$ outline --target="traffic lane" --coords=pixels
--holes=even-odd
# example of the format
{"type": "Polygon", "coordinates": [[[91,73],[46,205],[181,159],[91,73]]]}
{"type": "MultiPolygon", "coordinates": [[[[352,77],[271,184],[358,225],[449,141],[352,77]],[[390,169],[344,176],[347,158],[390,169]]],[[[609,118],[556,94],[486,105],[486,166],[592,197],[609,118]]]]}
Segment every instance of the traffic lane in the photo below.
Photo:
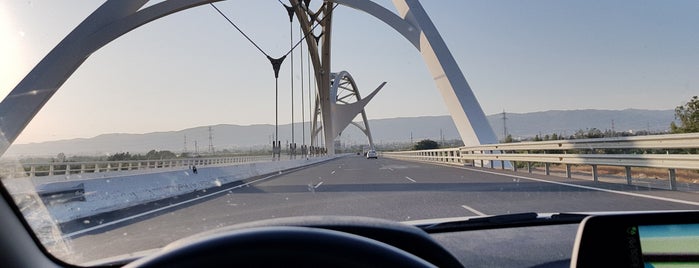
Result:
{"type": "MultiPolygon", "coordinates": [[[[73,248],[81,248],[87,258],[92,259],[159,247],[180,238],[216,228],[249,221],[279,217],[306,215],[350,215],[376,217],[401,221],[425,218],[445,217],[457,215],[466,216],[470,214],[456,206],[445,206],[430,197],[438,194],[439,188],[430,191],[416,192],[409,189],[388,191],[376,191],[384,184],[400,187],[411,182],[391,175],[391,169],[409,167],[416,170],[423,166],[410,163],[402,163],[403,167],[387,167],[379,161],[368,160],[361,158],[343,158],[327,163],[283,175],[277,178],[234,190],[225,194],[197,204],[187,205],[153,217],[132,221],[100,233],[96,231],[73,240],[73,248]],[[358,187],[351,191],[345,189],[324,191],[348,184],[358,187]],[[311,189],[307,186],[314,183],[319,187],[311,189]],[[318,176],[325,179],[319,181],[318,176]]],[[[444,169],[428,165],[424,168],[444,169]]]]}
{"type": "MultiPolygon", "coordinates": [[[[260,217],[235,217],[244,221],[270,217],[317,214],[321,213],[372,216],[377,216],[395,220],[403,220],[419,218],[462,216],[464,212],[453,208],[468,206],[485,214],[497,214],[530,211],[570,211],[672,209],[665,205],[655,206],[659,203],[638,206],[638,202],[619,202],[614,198],[608,202],[609,195],[605,193],[594,193],[606,198],[590,198],[587,190],[583,191],[555,185],[528,182],[519,180],[505,181],[497,175],[487,174],[477,174],[473,176],[463,172],[454,173],[454,168],[389,160],[371,162],[360,158],[359,162],[348,159],[343,163],[324,165],[288,175],[283,178],[264,182],[250,188],[240,189],[236,194],[254,193],[253,194],[265,193],[272,194],[256,196],[251,200],[226,200],[226,205],[248,209],[260,217]],[[396,171],[408,170],[413,179],[415,186],[405,185],[408,181],[402,179],[410,176],[398,173],[386,175],[396,171]],[[331,195],[316,195],[312,197],[296,197],[289,194],[308,192],[317,193],[335,193],[331,195]],[[357,175],[349,176],[334,176],[344,171],[361,172],[357,175]],[[314,176],[320,174],[328,174],[325,180],[315,180],[314,176]],[[423,181],[439,181],[439,183],[424,183],[414,182],[418,180],[423,181]],[[445,181],[460,179],[458,183],[449,183],[445,181]],[[272,185],[292,185],[288,187],[272,187],[272,185]],[[576,196],[582,196],[582,202],[576,202],[576,196]],[[381,173],[369,168],[373,164],[381,173]],[[434,171],[444,169],[451,171],[446,173],[434,171]],[[380,182],[384,183],[358,183],[365,181],[380,182]],[[366,194],[380,192],[380,196],[366,194]],[[259,212],[267,209],[269,215],[259,212]],[[620,203],[633,206],[618,206],[620,203]],[[391,184],[386,181],[400,182],[391,184]],[[540,193],[532,196],[532,192],[540,193]],[[397,198],[401,202],[394,202],[397,198]]],[[[207,211],[206,206],[213,206],[212,214],[225,210],[208,203],[201,211],[207,211]]],[[[200,217],[203,222],[212,217],[200,217]]],[[[250,215],[249,211],[243,210],[242,214],[250,215]]],[[[684,206],[673,209],[689,209],[684,206]]]]}
{"type": "Polygon", "coordinates": [[[211,225],[201,223],[214,220],[215,226],[273,217],[328,214],[356,215],[380,217],[395,220],[407,220],[425,218],[462,216],[485,214],[498,214],[531,211],[555,212],[560,211],[654,210],[659,209],[691,209],[691,207],[670,207],[663,202],[633,198],[628,202],[612,194],[507,178],[492,174],[477,174],[467,171],[454,172],[454,168],[382,159],[378,161],[346,158],[339,161],[288,174],[281,178],[260,183],[252,187],[236,190],[233,197],[230,192],[221,202],[213,200],[196,206],[196,212],[177,211],[186,215],[185,219],[194,219],[202,222],[187,225],[207,228],[211,225]],[[469,213],[461,210],[465,205],[479,212],[469,213]],[[407,173],[417,182],[404,180],[407,173]],[[344,172],[357,174],[343,177],[344,172]]]}
{"type": "MultiPolygon", "coordinates": [[[[459,183],[450,184],[440,183],[439,187],[443,195],[453,197],[450,193],[455,192],[463,194],[454,196],[467,206],[483,214],[494,215],[522,212],[576,212],[609,211],[676,210],[690,210],[699,208],[699,199],[696,195],[680,192],[609,183],[597,183],[585,180],[576,180],[488,169],[468,168],[442,165],[422,164],[452,170],[448,172],[442,172],[437,168],[422,168],[414,170],[406,169],[394,169],[396,177],[409,176],[419,184],[425,182],[420,188],[427,189],[432,187],[429,182],[443,181],[458,178],[459,183]],[[694,204],[681,203],[665,200],[652,199],[656,197],[674,199],[678,201],[687,201],[694,204]],[[636,194],[640,196],[631,196],[610,192],[605,190],[636,194]]],[[[396,163],[405,163],[398,159],[396,163]]]]}
{"type": "Polygon", "coordinates": [[[476,171],[484,173],[494,173],[505,176],[514,177],[526,177],[537,180],[543,180],[552,183],[559,183],[572,184],[578,186],[588,186],[603,189],[612,190],[649,195],[661,198],[667,198],[685,200],[691,202],[699,202],[699,196],[696,192],[678,191],[674,191],[657,188],[651,188],[646,185],[627,185],[625,177],[615,180],[595,182],[591,179],[567,178],[564,176],[547,176],[543,174],[521,172],[516,172],[508,170],[484,168],[464,167],[452,167],[456,168],[476,171]]]}
{"type": "Polygon", "coordinates": [[[131,222],[103,233],[96,233],[75,239],[73,244],[77,248],[85,248],[95,254],[109,256],[117,252],[125,253],[140,250],[160,247],[179,238],[216,228],[243,222],[270,218],[307,215],[350,215],[374,217],[400,221],[488,214],[499,214],[532,211],[542,212],[677,209],[693,209],[688,206],[677,206],[673,203],[663,202],[553,184],[512,178],[501,175],[428,164],[399,161],[390,159],[368,160],[358,157],[346,157],[284,175],[279,177],[234,190],[206,201],[172,210],[167,213],[150,218],[131,222]],[[94,246],[107,239],[110,243],[94,246]]]}

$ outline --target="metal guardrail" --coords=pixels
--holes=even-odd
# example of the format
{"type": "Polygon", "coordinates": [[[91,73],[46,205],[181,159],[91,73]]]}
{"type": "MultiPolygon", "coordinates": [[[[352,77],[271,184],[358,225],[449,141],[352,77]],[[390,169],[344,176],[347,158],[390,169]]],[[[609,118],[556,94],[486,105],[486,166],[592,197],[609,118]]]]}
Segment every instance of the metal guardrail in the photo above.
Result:
{"type": "Polygon", "coordinates": [[[245,163],[263,161],[271,161],[273,156],[262,156],[217,157],[211,158],[194,158],[172,159],[146,160],[112,161],[66,162],[34,163],[16,164],[3,167],[3,172],[6,177],[33,177],[77,174],[140,170],[182,167],[220,165],[226,165],[238,163],[245,163]]]}
{"type": "Polygon", "coordinates": [[[465,147],[459,148],[463,151],[479,151],[502,150],[561,150],[584,149],[670,149],[699,148],[699,133],[691,133],[687,134],[677,134],[657,135],[590,139],[562,140],[554,140],[534,142],[504,143],[465,147]]]}
{"type": "Polygon", "coordinates": [[[471,162],[466,159],[462,158],[460,148],[447,148],[445,149],[422,150],[416,151],[386,152],[381,152],[381,155],[384,156],[408,160],[424,161],[429,162],[437,162],[451,164],[462,165],[471,162]]]}
{"type": "Polygon", "coordinates": [[[690,134],[678,134],[591,139],[567,140],[497,144],[430,150],[394,152],[382,152],[383,156],[401,159],[462,165],[485,166],[495,167],[495,161],[500,161],[504,169],[504,162],[515,162],[511,165],[513,170],[517,171],[517,162],[527,163],[527,169],[531,173],[533,163],[545,163],[545,175],[550,175],[550,164],[562,164],[566,166],[566,177],[571,178],[571,165],[590,165],[592,169],[592,176],[594,181],[598,181],[597,166],[620,166],[625,167],[627,184],[632,184],[631,167],[663,168],[668,170],[669,183],[672,190],[676,190],[676,169],[699,170],[699,154],[660,153],[632,154],[627,153],[611,154],[595,153],[595,149],[680,149],[699,148],[699,132],[690,134]],[[567,153],[575,150],[590,150],[590,153],[567,153]]]}
{"type": "Polygon", "coordinates": [[[501,154],[462,154],[460,158],[470,160],[500,161],[549,163],[562,164],[590,165],[627,166],[637,167],[687,169],[695,169],[699,170],[699,155],[692,155],[686,154],[682,155],[674,154],[611,154],[607,155],[603,154],[526,154],[505,153],[501,154]]]}

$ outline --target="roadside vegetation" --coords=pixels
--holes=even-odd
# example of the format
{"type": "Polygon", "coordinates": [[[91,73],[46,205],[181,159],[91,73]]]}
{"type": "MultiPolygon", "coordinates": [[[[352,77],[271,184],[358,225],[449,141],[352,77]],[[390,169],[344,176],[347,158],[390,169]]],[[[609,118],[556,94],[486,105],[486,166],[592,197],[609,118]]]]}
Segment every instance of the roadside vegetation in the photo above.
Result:
{"type": "Polygon", "coordinates": [[[678,126],[673,120],[670,125],[670,129],[671,133],[692,133],[699,132],[699,96],[694,96],[684,105],[682,105],[675,108],[675,119],[680,121],[678,126]]]}

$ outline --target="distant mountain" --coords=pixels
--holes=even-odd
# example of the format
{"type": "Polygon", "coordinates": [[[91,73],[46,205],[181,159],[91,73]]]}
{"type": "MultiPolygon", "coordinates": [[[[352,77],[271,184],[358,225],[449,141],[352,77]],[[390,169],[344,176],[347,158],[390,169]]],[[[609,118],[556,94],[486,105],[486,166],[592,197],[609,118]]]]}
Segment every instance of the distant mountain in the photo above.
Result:
{"type": "MultiPolygon", "coordinates": [[[[555,133],[567,136],[573,135],[579,129],[597,128],[603,131],[607,129],[617,131],[642,131],[661,132],[669,130],[669,125],[674,119],[674,110],[649,110],[627,109],[625,110],[555,110],[542,112],[524,113],[506,113],[506,123],[508,132],[515,138],[520,137],[532,137],[540,133],[543,135],[555,133]]],[[[503,124],[502,113],[488,116],[489,122],[500,139],[503,135],[503,124]]]]}
{"type": "MultiPolygon", "coordinates": [[[[573,135],[577,130],[596,128],[602,130],[612,129],[612,120],[616,131],[641,131],[662,132],[668,130],[670,124],[674,119],[674,110],[649,110],[628,109],[624,110],[555,110],[542,112],[524,113],[506,113],[507,132],[515,138],[533,137],[538,134],[546,135],[554,133],[567,136],[573,135]]],[[[409,142],[412,134],[413,141],[417,141],[427,138],[435,140],[440,140],[442,136],[445,140],[461,139],[450,116],[427,116],[425,117],[397,118],[370,120],[370,126],[375,142],[409,142]]],[[[499,139],[504,139],[503,123],[502,114],[494,114],[487,117],[490,124],[499,139]]],[[[357,137],[363,138],[363,134],[354,127],[348,127],[343,134],[343,139],[348,137],[358,143],[357,137]]]]}
{"type": "MultiPolygon", "coordinates": [[[[545,135],[555,133],[568,136],[580,129],[597,128],[601,130],[612,129],[612,120],[616,131],[629,131],[649,130],[654,132],[667,130],[674,117],[674,110],[646,110],[628,109],[626,110],[587,110],[551,111],[528,113],[506,113],[507,131],[515,137],[532,137],[540,133],[545,135]]],[[[18,144],[11,146],[6,155],[15,156],[54,156],[62,152],[68,155],[101,155],[119,152],[144,153],[152,149],[180,152],[185,148],[185,135],[187,151],[192,152],[196,149],[200,152],[208,152],[209,142],[209,125],[176,131],[139,134],[105,134],[94,137],[25,144],[18,144]]],[[[420,117],[382,119],[370,120],[369,124],[375,143],[409,142],[423,139],[444,140],[460,139],[458,133],[450,116],[426,116],[420,117]]],[[[266,124],[245,126],[223,124],[211,126],[212,140],[215,149],[237,149],[266,148],[271,142],[274,132],[274,126],[266,124]]],[[[357,127],[349,126],[341,135],[342,142],[346,144],[367,144],[365,136],[357,127]]],[[[502,114],[488,115],[489,121],[499,139],[503,139],[503,123],[502,114]]],[[[280,138],[283,144],[290,140],[291,124],[279,126],[280,138]]],[[[302,123],[294,124],[296,142],[301,144],[302,132],[302,123]]],[[[308,122],[305,134],[308,140],[308,122]]]]}

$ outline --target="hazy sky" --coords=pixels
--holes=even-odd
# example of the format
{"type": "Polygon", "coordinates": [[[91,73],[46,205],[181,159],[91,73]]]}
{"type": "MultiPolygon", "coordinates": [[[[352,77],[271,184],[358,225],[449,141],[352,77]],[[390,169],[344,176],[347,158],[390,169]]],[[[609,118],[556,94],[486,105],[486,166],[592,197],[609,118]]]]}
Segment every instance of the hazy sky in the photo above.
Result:
{"type": "MultiPolygon", "coordinates": [[[[517,113],[561,109],[672,109],[699,92],[699,1],[492,1],[421,1],[446,42],[487,115],[503,111],[517,113]]],[[[207,5],[177,13],[153,22],[127,34],[94,53],[70,78],[24,131],[17,143],[84,137],[113,132],[132,133],[177,130],[201,125],[274,123],[274,81],[270,63],[212,8],[207,5]]],[[[384,81],[389,83],[367,108],[369,118],[382,118],[448,114],[442,100],[417,50],[390,28],[367,14],[341,6],[334,11],[332,71],[348,70],[365,95],[384,81]]],[[[5,96],[30,69],[74,27],[102,2],[96,1],[0,0],[0,95],[5,96]]],[[[272,56],[283,55],[289,48],[289,24],[287,15],[276,0],[220,2],[216,5],[272,56]]],[[[280,123],[290,123],[290,62],[287,58],[280,75],[280,123]]],[[[295,55],[296,121],[301,119],[299,56],[295,55]]],[[[391,1],[377,0],[379,4],[394,10],[391,1]]],[[[299,29],[294,25],[294,39],[299,40],[299,29]]]]}

